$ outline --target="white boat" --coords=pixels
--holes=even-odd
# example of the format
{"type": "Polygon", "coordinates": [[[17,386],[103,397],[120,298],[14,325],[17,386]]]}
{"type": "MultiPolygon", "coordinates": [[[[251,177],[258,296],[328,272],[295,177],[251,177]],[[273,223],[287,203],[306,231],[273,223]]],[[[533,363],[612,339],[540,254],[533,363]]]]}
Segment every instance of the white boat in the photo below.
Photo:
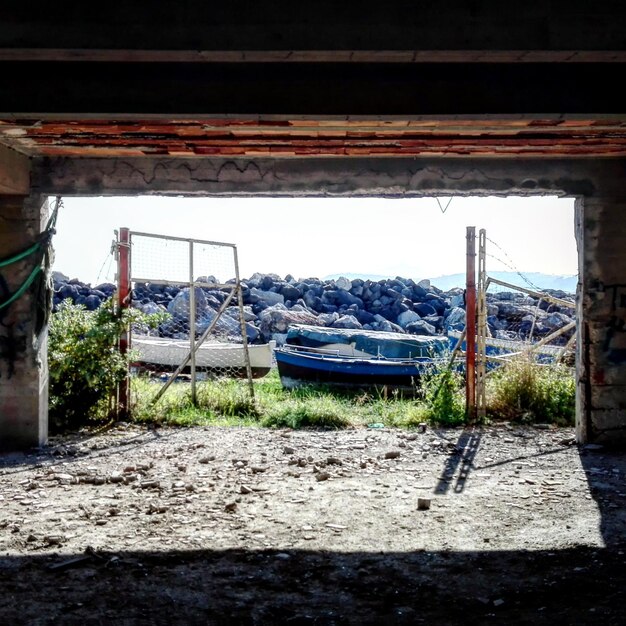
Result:
{"type": "MultiPolygon", "coordinates": [[[[135,355],[134,362],[141,368],[163,370],[167,368],[174,370],[183,362],[190,352],[190,344],[188,340],[178,340],[139,335],[132,335],[131,348],[135,355]]],[[[238,377],[246,377],[246,370],[244,348],[242,344],[233,343],[205,342],[196,350],[196,369],[218,375],[238,377]]],[[[273,350],[276,343],[272,341],[266,344],[248,344],[248,350],[253,378],[260,378],[269,373],[272,365],[273,350]]],[[[188,366],[184,371],[190,371],[188,366]]]]}

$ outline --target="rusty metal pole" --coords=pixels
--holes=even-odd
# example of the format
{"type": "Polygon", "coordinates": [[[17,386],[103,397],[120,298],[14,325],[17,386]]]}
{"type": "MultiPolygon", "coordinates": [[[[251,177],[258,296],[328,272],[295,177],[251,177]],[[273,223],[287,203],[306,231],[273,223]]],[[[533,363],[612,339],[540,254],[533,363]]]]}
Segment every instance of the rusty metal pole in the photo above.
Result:
{"type": "MultiPolygon", "coordinates": [[[[128,228],[120,228],[117,244],[117,255],[118,259],[117,280],[118,284],[117,297],[118,310],[120,314],[123,309],[128,308],[130,299],[130,234],[128,228]]],[[[130,402],[129,372],[126,376],[120,383],[118,390],[118,416],[123,418],[128,417],[130,402]]],[[[130,333],[128,329],[122,332],[119,341],[119,349],[121,354],[125,355],[128,351],[130,347],[130,333]]]]}
{"type": "Polygon", "coordinates": [[[475,266],[476,259],[475,236],[475,226],[468,227],[466,237],[467,246],[466,259],[466,378],[466,415],[472,421],[476,415],[476,300],[475,266]]]}

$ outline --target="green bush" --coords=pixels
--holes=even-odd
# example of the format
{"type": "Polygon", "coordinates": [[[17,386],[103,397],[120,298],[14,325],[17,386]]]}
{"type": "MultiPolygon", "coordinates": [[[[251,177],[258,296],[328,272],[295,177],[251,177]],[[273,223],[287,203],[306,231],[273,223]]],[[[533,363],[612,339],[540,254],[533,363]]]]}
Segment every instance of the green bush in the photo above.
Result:
{"type": "Polygon", "coordinates": [[[504,419],[531,422],[537,421],[546,422],[553,422],[560,425],[573,425],[575,417],[575,379],[571,369],[562,365],[541,365],[529,358],[520,357],[504,365],[487,379],[487,401],[490,414],[504,419]]]}
{"type": "Polygon", "coordinates": [[[50,377],[49,400],[49,410],[52,426],[59,428],[76,428],[91,420],[103,420],[109,418],[116,408],[114,397],[116,386],[126,376],[128,365],[132,358],[132,353],[123,356],[116,348],[120,335],[134,323],[155,327],[163,319],[162,315],[146,315],[134,309],[127,309],[115,313],[112,300],[105,301],[96,311],[87,311],[83,305],[75,305],[69,300],[65,300],[51,317],[49,328],[48,351],[50,377]]]}

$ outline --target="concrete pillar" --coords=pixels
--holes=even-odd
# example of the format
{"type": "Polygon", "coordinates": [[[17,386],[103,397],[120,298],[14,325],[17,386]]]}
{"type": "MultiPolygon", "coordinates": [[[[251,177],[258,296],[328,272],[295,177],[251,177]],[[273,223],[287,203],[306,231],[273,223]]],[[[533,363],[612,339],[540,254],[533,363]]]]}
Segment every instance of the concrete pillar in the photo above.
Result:
{"type": "Polygon", "coordinates": [[[622,197],[598,195],[578,200],[576,210],[581,282],[578,317],[583,322],[578,325],[578,440],[620,446],[626,445],[626,192],[622,197]]]}
{"type": "MultiPolygon", "coordinates": [[[[48,418],[47,328],[42,315],[49,304],[36,291],[36,281],[21,297],[6,308],[0,309],[0,450],[17,450],[45,444],[47,439],[48,418]]],[[[44,196],[0,196],[0,258],[4,259],[26,249],[33,244],[44,228],[47,219],[48,205],[44,196]]],[[[39,259],[38,255],[32,255],[13,264],[0,268],[0,302],[16,291],[28,276],[39,259]]]]}

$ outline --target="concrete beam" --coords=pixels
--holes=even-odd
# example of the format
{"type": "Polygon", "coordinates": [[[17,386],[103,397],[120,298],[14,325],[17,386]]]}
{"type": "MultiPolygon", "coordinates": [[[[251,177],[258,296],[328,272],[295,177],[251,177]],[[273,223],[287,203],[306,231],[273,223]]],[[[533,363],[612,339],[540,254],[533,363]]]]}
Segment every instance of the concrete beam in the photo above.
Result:
{"type": "Polygon", "coordinates": [[[30,190],[30,160],[26,157],[15,151],[0,145],[0,195],[28,195],[30,190]]]}
{"type": "Polygon", "coordinates": [[[576,160],[570,159],[548,159],[414,158],[363,158],[211,159],[123,158],[117,159],[43,159],[33,159],[33,190],[50,195],[167,195],[228,196],[376,196],[395,197],[445,195],[529,195],[593,196],[601,184],[606,191],[619,190],[626,173],[626,161],[615,159],[576,160]]]}
{"type": "Polygon", "coordinates": [[[623,115],[623,105],[609,86],[620,84],[626,71],[623,63],[233,63],[7,62],[0,62],[2,76],[11,89],[4,92],[0,101],[0,115],[29,117],[41,114],[108,115],[125,116],[131,114],[183,116],[237,115],[384,116],[420,116],[531,115],[540,116],[564,114],[589,115],[596,119],[603,115],[623,115]]]}

